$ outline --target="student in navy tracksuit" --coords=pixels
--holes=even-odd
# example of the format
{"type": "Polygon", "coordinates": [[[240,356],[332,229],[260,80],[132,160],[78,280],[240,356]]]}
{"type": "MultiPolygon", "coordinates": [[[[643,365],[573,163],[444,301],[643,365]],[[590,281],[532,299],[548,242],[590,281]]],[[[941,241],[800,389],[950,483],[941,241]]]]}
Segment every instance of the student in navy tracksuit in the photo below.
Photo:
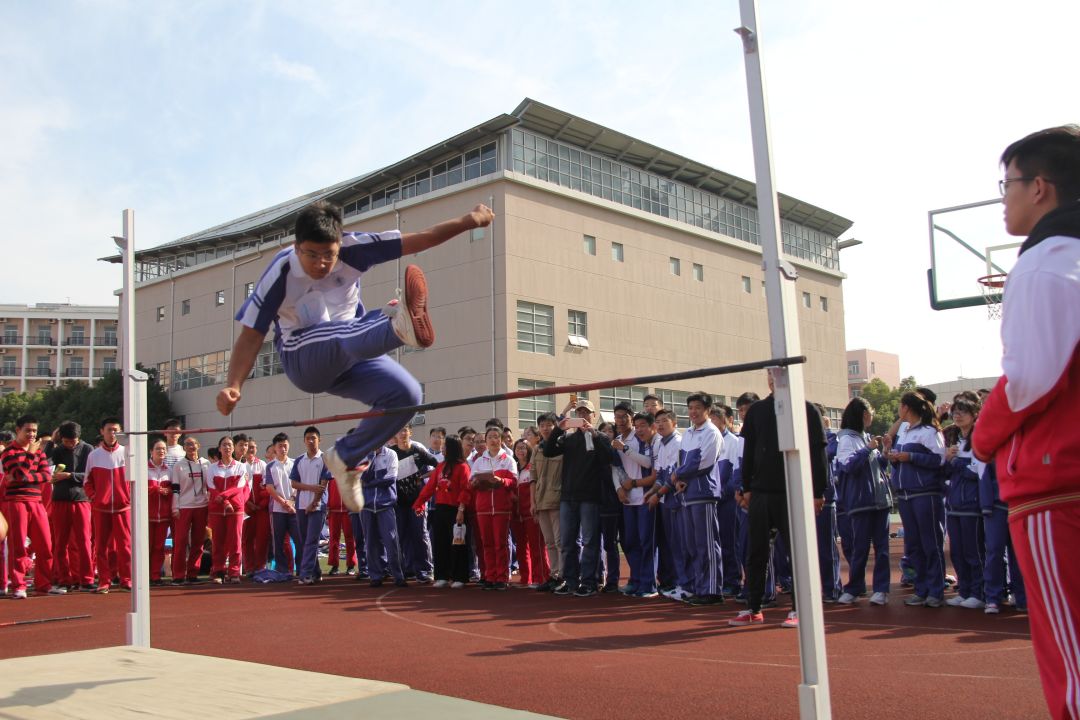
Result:
{"type": "Polygon", "coordinates": [[[984,518],[985,546],[984,588],[985,598],[984,613],[989,614],[998,614],[1009,592],[1013,595],[1016,610],[1026,611],[1027,602],[1023,579],[1012,543],[1008,525],[1008,505],[1000,499],[995,463],[990,461],[986,466],[979,483],[980,503],[984,518]]]}
{"type": "Polygon", "coordinates": [[[708,605],[722,602],[722,568],[719,528],[716,509],[721,490],[717,465],[722,445],[721,433],[709,420],[708,413],[712,405],[712,397],[706,393],[697,392],[687,396],[687,405],[692,426],[683,434],[680,451],[680,463],[672,478],[677,492],[685,495],[684,539],[692,570],[693,597],[688,601],[695,605],[708,605]]]}
{"type": "Polygon", "coordinates": [[[738,558],[736,545],[738,502],[735,496],[741,482],[741,476],[736,476],[735,469],[740,459],[740,439],[729,429],[735,413],[727,405],[715,405],[710,411],[710,420],[721,433],[721,447],[717,467],[720,483],[721,495],[717,503],[717,510],[723,579],[722,594],[726,596],[735,596],[742,590],[742,566],[738,558]]]}
{"type": "Polygon", "coordinates": [[[295,460],[289,475],[293,490],[297,491],[295,509],[300,536],[301,559],[298,564],[299,583],[310,586],[321,579],[321,567],[318,561],[318,547],[325,520],[328,491],[327,487],[334,479],[324,460],[324,456],[320,448],[321,436],[317,427],[311,426],[304,431],[304,439],[307,452],[295,460]]]}
{"type": "Polygon", "coordinates": [[[943,545],[945,521],[943,471],[945,448],[935,408],[924,396],[916,392],[908,392],[901,397],[899,418],[908,423],[907,430],[898,436],[897,443],[887,457],[894,465],[893,486],[899,501],[899,509],[904,528],[906,550],[914,572],[914,594],[905,600],[905,605],[939,607],[943,604],[945,567],[943,545]]]}
{"type": "Polygon", "coordinates": [[[386,558],[387,568],[395,580],[395,586],[403,587],[407,585],[402,567],[395,510],[397,502],[396,485],[398,462],[396,453],[388,447],[382,445],[366,457],[367,466],[360,476],[365,506],[359,511],[372,588],[382,586],[384,574],[383,558],[386,558]]]}
{"type": "Polygon", "coordinates": [[[889,545],[889,515],[892,503],[886,474],[887,462],[880,452],[881,440],[865,433],[873,418],[873,409],[865,399],[858,397],[851,400],[843,413],[834,462],[838,503],[844,506],[851,534],[849,569],[849,580],[838,599],[840,604],[853,604],[866,589],[865,572],[872,543],[874,552],[873,591],[870,602],[875,605],[887,604],[890,584],[889,545]]]}
{"type": "Polygon", "coordinates": [[[687,556],[684,546],[682,522],[683,506],[683,494],[676,494],[671,478],[679,462],[681,438],[675,427],[675,416],[668,410],[660,409],[655,416],[656,428],[660,443],[655,464],[657,476],[652,489],[645,499],[648,506],[661,513],[661,527],[666,539],[660,552],[668,552],[674,586],[663,591],[664,596],[673,600],[684,601],[689,599],[691,583],[687,556]]]}
{"type": "Polygon", "coordinates": [[[831,430],[829,419],[822,404],[815,404],[823,420],[825,429],[828,476],[824,497],[824,504],[822,510],[816,517],[816,524],[819,566],[822,589],[822,600],[827,603],[835,602],[843,591],[840,575],[840,554],[836,544],[837,526],[836,480],[833,471],[833,463],[837,450],[837,434],[831,430]]]}
{"type": "Polygon", "coordinates": [[[957,576],[957,595],[947,601],[947,605],[982,610],[985,606],[984,583],[984,535],[982,511],[979,498],[979,481],[986,466],[972,455],[971,436],[978,414],[978,406],[965,399],[956,399],[952,405],[951,412],[955,426],[959,431],[958,443],[947,448],[945,456],[945,471],[948,481],[947,508],[946,512],[951,561],[957,576]]]}
{"type": "MultiPolygon", "coordinates": [[[[621,572],[619,547],[622,546],[625,552],[623,505],[616,492],[614,482],[603,483],[601,494],[600,513],[600,523],[601,563],[598,569],[597,581],[601,592],[613,592],[618,591],[621,572]]],[[[615,421],[613,426],[602,422],[598,429],[609,434],[609,440],[619,440],[624,444],[630,443],[634,435],[634,429],[632,424],[633,408],[628,402],[619,402],[613,410],[615,421]]],[[[612,477],[621,482],[626,476],[620,453],[613,450],[611,463],[612,469],[612,477]]]]}
{"type": "Polygon", "coordinates": [[[629,582],[619,590],[624,594],[640,597],[656,597],[657,559],[655,536],[656,525],[655,518],[659,511],[645,503],[644,496],[655,482],[657,473],[655,465],[661,445],[660,437],[655,433],[655,419],[650,413],[638,413],[633,417],[634,435],[627,444],[616,438],[612,445],[616,455],[620,455],[625,474],[621,479],[616,479],[618,497],[623,503],[624,522],[623,527],[623,543],[630,571],[629,582]]]}

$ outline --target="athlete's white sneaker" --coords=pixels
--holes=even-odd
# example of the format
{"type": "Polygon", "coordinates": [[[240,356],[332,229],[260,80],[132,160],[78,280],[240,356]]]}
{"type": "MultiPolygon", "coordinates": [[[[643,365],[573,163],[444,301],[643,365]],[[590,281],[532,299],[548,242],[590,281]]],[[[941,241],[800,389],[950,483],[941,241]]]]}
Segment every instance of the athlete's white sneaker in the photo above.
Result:
{"type": "Polygon", "coordinates": [[[324,464],[334,478],[343,502],[350,511],[355,512],[362,510],[364,503],[362,489],[358,472],[354,469],[347,468],[345,463],[338,454],[335,445],[323,452],[324,464]]]}
{"type": "Polygon", "coordinates": [[[888,594],[883,592],[874,592],[869,600],[870,604],[874,605],[883,606],[888,603],[888,594]]]}
{"type": "Polygon", "coordinates": [[[399,291],[401,295],[400,302],[391,301],[383,311],[391,320],[392,328],[399,339],[407,346],[425,348],[431,346],[435,340],[435,333],[427,307],[428,293],[426,279],[421,269],[413,264],[406,267],[403,291],[399,291]]]}
{"type": "Polygon", "coordinates": [[[952,597],[945,601],[945,604],[951,607],[957,607],[962,606],[964,602],[968,599],[957,595],[952,597]]]}
{"type": "Polygon", "coordinates": [[[985,605],[984,601],[976,597],[972,596],[964,600],[960,605],[960,607],[971,609],[983,609],[985,605]]]}
{"type": "Polygon", "coordinates": [[[854,604],[857,600],[856,596],[848,592],[844,592],[837,600],[836,602],[840,604],[847,605],[854,604]]]}

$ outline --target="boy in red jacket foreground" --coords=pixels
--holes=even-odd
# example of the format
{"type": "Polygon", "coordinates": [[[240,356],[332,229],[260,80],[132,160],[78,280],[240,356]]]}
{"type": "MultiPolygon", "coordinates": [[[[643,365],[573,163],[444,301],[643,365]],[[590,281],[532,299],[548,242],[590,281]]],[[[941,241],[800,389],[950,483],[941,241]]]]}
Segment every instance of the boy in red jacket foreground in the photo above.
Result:
{"type": "Polygon", "coordinates": [[[1080,127],[1073,125],[1039,131],[1008,146],[1001,159],[1006,177],[999,182],[1008,234],[1026,237],[1005,288],[1002,319],[1003,374],[983,406],[972,440],[977,458],[984,461],[995,460],[1001,498],[1009,507],[1009,527],[1028,595],[1032,641],[1049,710],[1055,718],[1080,718],[1080,566],[1070,554],[1080,542],[1080,433],[1074,420],[1080,397],[1080,127]]]}

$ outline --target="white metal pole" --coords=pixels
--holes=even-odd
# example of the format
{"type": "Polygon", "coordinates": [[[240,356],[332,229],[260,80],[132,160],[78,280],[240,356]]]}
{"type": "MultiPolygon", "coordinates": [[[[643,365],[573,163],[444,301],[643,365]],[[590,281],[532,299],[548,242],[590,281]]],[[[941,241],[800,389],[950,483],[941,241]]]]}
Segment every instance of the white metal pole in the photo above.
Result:
{"type": "MultiPolygon", "coordinates": [[[[799,637],[802,678],[798,691],[800,718],[831,718],[831,712],[817,553],[816,528],[809,461],[803,365],[771,369],[780,450],[784,453],[792,560],[799,617],[799,637]]],[[[800,354],[795,288],[796,270],[782,256],[780,225],[769,140],[769,123],[755,0],[740,0],[741,27],[736,29],[743,41],[755,165],[756,187],[772,357],[783,357],[800,354]]]]}
{"type": "MultiPolygon", "coordinates": [[[[150,647],[149,574],[148,501],[148,464],[147,439],[145,435],[127,435],[126,470],[131,487],[132,599],[131,611],[127,617],[127,641],[130,646],[150,647]]],[[[121,320],[123,352],[124,400],[124,429],[133,432],[147,430],[146,390],[148,375],[136,369],[135,355],[134,252],[134,212],[126,208],[123,212],[123,238],[115,238],[122,250],[124,273],[121,320]]]]}

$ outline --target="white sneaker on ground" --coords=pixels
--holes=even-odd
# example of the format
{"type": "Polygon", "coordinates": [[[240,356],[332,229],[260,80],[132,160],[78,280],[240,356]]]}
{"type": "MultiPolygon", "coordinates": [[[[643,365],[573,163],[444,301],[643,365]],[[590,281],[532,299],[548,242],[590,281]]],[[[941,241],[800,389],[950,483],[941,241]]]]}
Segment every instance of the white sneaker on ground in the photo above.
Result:
{"type": "Polygon", "coordinates": [[[955,607],[962,606],[964,602],[968,599],[957,595],[945,601],[945,604],[951,607],[955,607]]]}
{"type": "Polygon", "coordinates": [[[24,588],[20,590],[16,590],[11,594],[12,599],[18,600],[23,599],[27,599],[27,592],[24,588]]]}
{"type": "Polygon", "coordinates": [[[905,600],[904,603],[905,606],[922,606],[926,604],[926,598],[922,596],[916,595],[912,595],[905,600]]]}
{"type": "Polygon", "coordinates": [[[324,464],[334,478],[343,502],[351,512],[359,512],[364,506],[362,489],[358,471],[347,467],[345,461],[340,458],[336,446],[332,446],[322,453],[324,464]]]}
{"type": "Polygon", "coordinates": [[[854,604],[857,600],[856,596],[848,592],[844,592],[844,593],[840,595],[836,602],[840,604],[847,605],[854,604]]]}
{"type": "Polygon", "coordinates": [[[792,611],[788,613],[788,614],[786,619],[781,623],[781,627],[786,628],[798,628],[798,616],[797,611],[792,611]]]}
{"type": "Polygon", "coordinates": [[[976,597],[972,596],[964,600],[960,605],[960,607],[971,609],[984,609],[985,605],[984,601],[976,597]]]}
{"type": "Polygon", "coordinates": [[[984,611],[985,614],[999,614],[1000,610],[999,605],[995,602],[990,602],[985,604],[984,611]]]}
{"type": "Polygon", "coordinates": [[[924,606],[930,608],[940,608],[945,603],[939,598],[930,596],[925,599],[924,606]]]}
{"type": "Polygon", "coordinates": [[[449,584],[448,580],[443,579],[439,579],[441,580],[436,580],[433,584],[433,588],[446,588],[449,584]]]}
{"type": "Polygon", "coordinates": [[[874,605],[883,606],[888,603],[888,594],[883,592],[874,592],[869,600],[870,604],[874,605]]]}
{"type": "Polygon", "coordinates": [[[58,586],[52,586],[47,592],[47,594],[54,595],[65,595],[69,592],[66,587],[58,586]]]}
{"type": "Polygon", "coordinates": [[[383,311],[391,320],[391,324],[394,331],[403,344],[414,347],[430,347],[435,342],[435,333],[427,307],[428,293],[426,279],[421,269],[414,265],[409,265],[405,272],[404,287],[401,293],[401,301],[396,305],[392,300],[383,311]]]}
{"type": "Polygon", "coordinates": [[[453,589],[460,589],[465,587],[465,583],[464,583],[460,581],[455,581],[450,584],[450,588],[453,589]]]}

